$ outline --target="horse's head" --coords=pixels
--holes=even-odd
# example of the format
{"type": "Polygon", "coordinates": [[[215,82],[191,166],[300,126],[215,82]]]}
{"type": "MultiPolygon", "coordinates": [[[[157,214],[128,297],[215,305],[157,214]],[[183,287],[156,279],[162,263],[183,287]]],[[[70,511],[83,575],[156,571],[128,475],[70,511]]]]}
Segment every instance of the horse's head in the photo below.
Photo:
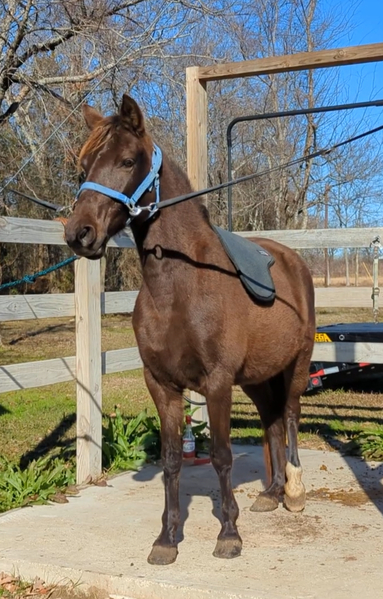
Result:
{"type": "MultiPolygon", "coordinates": [[[[104,253],[108,240],[125,226],[132,209],[131,198],[151,171],[152,159],[155,155],[153,142],[145,130],[144,119],[140,109],[134,100],[124,94],[119,114],[109,117],[104,117],[93,108],[87,105],[83,107],[84,118],[91,133],[80,153],[79,162],[82,173],[82,182],[74,209],[65,226],[65,239],[69,246],[79,255],[94,259],[100,258],[104,253]]],[[[144,206],[155,200],[155,191],[152,185],[144,185],[135,201],[144,206]]]]}

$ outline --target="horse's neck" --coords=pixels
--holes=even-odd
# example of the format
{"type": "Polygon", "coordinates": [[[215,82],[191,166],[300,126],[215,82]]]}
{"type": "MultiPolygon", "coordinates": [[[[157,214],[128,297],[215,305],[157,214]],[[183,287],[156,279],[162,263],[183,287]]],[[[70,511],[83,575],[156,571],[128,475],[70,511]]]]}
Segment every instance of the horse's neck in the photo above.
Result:
{"type": "Polygon", "coordinates": [[[144,268],[149,254],[154,252],[157,256],[162,255],[169,257],[173,254],[184,254],[193,260],[197,260],[200,253],[201,244],[203,245],[205,237],[209,237],[212,232],[208,219],[199,200],[190,200],[185,203],[168,207],[162,210],[159,215],[146,225],[144,225],[134,232],[137,248],[144,268]]]}
{"type": "MultiPolygon", "coordinates": [[[[162,209],[158,216],[151,219],[147,224],[133,225],[132,228],[141,262],[144,279],[149,286],[156,285],[156,281],[165,277],[170,283],[170,278],[174,281],[183,276],[184,265],[186,261],[198,262],[202,257],[202,248],[208,246],[209,240],[213,234],[209,221],[200,199],[197,198],[162,209]]],[[[190,192],[191,188],[189,181],[181,171],[173,172],[171,165],[166,161],[163,167],[163,173],[160,184],[161,199],[166,199],[190,192]]]]}

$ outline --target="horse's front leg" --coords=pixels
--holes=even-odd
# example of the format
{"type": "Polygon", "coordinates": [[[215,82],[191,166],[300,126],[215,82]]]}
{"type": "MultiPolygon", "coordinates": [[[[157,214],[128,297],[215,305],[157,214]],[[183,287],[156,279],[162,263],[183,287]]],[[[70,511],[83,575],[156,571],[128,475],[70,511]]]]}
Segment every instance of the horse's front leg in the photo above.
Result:
{"type": "Polygon", "coordinates": [[[211,460],[219,478],[222,500],[222,526],[213,555],[220,558],[233,558],[240,555],[242,547],[242,541],[238,531],[236,523],[239,513],[238,506],[233,493],[231,477],[232,463],[232,454],[230,442],[230,430],[231,398],[232,391],[230,384],[224,388],[220,387],[214,391],[207,394],[207,402],[210,424],[210,450],[211,460]]]}
{"type": "Polygon", "coordinates": [[[148,557],[148,563],[156,565],[167,565],[173,563],[176,559],[178,552],[176,540],[176,534],[180,519],[179,492],[179,480],[182,463],[182,441],[181,434],[183,423],[183,401],[182,392],[160,385],[146,367],[144,373],[147,386],[156,405],[161,423],[161,452],[163,465],[165,492],[165,506],[162,518],[162,529],[152,548],[151,552],[148,557]]]}

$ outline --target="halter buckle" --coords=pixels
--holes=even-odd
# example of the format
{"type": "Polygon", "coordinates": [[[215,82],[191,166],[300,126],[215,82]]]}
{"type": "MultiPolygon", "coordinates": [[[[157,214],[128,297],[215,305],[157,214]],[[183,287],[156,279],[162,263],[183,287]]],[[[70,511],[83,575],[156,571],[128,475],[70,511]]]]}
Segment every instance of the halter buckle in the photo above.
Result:
{"type": "Polygon", "coordinates": [[[133,201],[130,201],[127,205],[129,211],[131,216],[134,217],[139,216],[137,215],[141,214],[142,210],[138,205],[135,205],[133,201]]]}

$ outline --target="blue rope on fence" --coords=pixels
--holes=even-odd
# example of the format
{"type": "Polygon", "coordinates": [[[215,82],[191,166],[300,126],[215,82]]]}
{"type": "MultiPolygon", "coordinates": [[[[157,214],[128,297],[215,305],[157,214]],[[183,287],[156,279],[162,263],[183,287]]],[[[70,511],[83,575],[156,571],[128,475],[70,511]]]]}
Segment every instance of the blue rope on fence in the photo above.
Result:
{"type": "Polygon", "coordinates": [[[63,267],[71,263],[80,257],[76,256],[72,256],[65,260],[43,270],[38,272],[31,275],[26,275],[20,279],[12,282],[5,283],[0,286],[0,291],[4,289],[16,286],[23,283],[35,283],[36,279],[40,277],[50,273],[63,267]]]}

